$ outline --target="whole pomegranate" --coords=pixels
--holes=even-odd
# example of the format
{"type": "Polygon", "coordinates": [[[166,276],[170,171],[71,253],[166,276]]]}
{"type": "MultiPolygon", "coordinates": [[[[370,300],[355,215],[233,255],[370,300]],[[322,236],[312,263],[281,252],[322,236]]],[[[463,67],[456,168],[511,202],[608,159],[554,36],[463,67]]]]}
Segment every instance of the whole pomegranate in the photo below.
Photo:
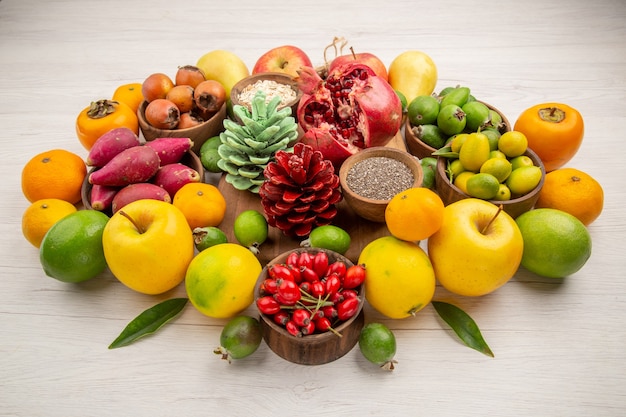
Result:
{"type": "Polygon", "coordinates": [[[305,133],[301,141],[319,151],[338,168],[346,158],[365,148],[386,145],[397,133],[402,123],[402,105],[398,96],[388,83],[377,75],[370,67],[356,62],[351,62],[339,66],[330,71],[325,81],[320,77],[314,68],[308,67],[302,68],[297,79],[299,87],[303,94],[298,107],[297,114],[298,122],[305,133]]]}

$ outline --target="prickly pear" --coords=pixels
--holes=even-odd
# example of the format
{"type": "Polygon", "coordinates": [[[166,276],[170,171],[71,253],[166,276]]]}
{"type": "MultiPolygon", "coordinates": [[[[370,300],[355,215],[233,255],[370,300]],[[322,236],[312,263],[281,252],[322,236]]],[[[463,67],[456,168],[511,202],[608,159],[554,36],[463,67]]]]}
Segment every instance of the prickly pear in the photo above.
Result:
{"type": "Polygon", "coordinates": [[[136,146],[127,149],[119,153],[115,156],[104,166],[100,169],[92,172],[89,176],[89,182],[93,184],[112,186],[124,186],[135,183],[146,182],[159,170],[160,160],[155,150],[150,147],[144,146],[136,146]]]}
{"type": "Polygon", "coordinates": [[[184,185],[191,182],[199,182],[201,179],[199,173],[192,168],[181,163],[174,163],[162,166],[161,166],[155,175],[152,180],[153,183],[163,188],[172,196],[184,185]]]}
{"type": "Polygon", "coordinates": [[[169,203],[171,202],[171,197],[163,188],[151,183],[134,183],[126,186],[119,191],[118,191],[113,200],[112,205],[112,212],[114,213],[126,205],[134,201],[142,199],[149,199],[160,200],[169,203]]]}
{"type": "Polygon", "coordinates": [[[132,130],[125,127],[121,127],[112,129],[98,138],[92,147],[89,153],[86,161],[88,166],[102,167],[112,159],[115,155],[128,148],[141,145],[139,138],[137,136],[132,130]]]}
{"type": "Polygon", "coordinates": [[[146,146],[153,148],[159,156],[161,162],[161,166],[167,165],[173,163],[179,162],[184,155],[190,150],[193,145],[193,141],[189,138],[162,137],[164,138],[159,138],[146,142],[146,146]]]}
{"type": "Polygon", "coordinates": [[[92,187],[90,195],[90,202],[91,206],[94,210],[103,211],[108,210],[111,206],[114,198],[116,194],[119,190],[119,187],[107,186],[95,184],[92,187]]]}

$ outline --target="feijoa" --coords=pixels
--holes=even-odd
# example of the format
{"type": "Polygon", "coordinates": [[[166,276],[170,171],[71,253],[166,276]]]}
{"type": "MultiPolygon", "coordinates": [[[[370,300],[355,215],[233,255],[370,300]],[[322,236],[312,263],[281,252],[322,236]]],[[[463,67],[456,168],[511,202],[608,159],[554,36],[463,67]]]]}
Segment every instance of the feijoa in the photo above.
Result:
{"type": "Polygon", "coordinates": [[[209,247],[222,243],[227,243],[228,239],[226,235],[222,230],[217,227],[212,226],[210,227],[197,227],[193,229],[193,233],[194,243],[196,248],[199,252],[209,247]]]}
{"type": "Polygon", "coordinates": [[[409,104],[407,110],[407,117],[412,125],[423,125],[435,123],[440,109],[439,101],[433,95],[422,95],[414,98],[409,104]]]}
{"type": "Polygon", "coordinates": [[[479,130],[477,129],[482,128],[489,119],[489,108],[484,104],[478,101],[471,101],[462,106],[462,110],[466,113],[466,129],[473,132],[479,130]]]}
{"type": "Polygon", "coordinates": [[[433,157],[425,157],[420,160],[420,164],[422,168],[423,174],[422,186],[427,188],[434,189],[435,183],[435,175],[436,171],[437,159],[433,157]]]}
{"type": "Polygon", "coordinates": [[[313,247],[331,250],[340,254],[345,254],[350,247],[351,241],[350,235],[343,229],[334,225],[325,225],[316,227],[312,230],[308,238],[299,243],[301,247],[313,247]]]}
{"type": "Polygon", "coordinates": [[[236,218],[233,225],[233,230],[235,237],[240,244],[249,248],[253,253],[258,254],[259,252],[259,246],[267,240],[268,234],[268,224],[266,218],[258,211],[251,209],[241,212],[236,218]]]}
{"type": "Polygon", "coordinates": [[[423,142],[436,149],[443,147],[447,139],[447,137],[441,129],[437,125],[431,124],[425,124],[423,125],[415,126],[412,130],[416,137],[418,138],[423,142]]]}
{"type": "Polygon", "coordinates": [[[449,104],[441,107],[437,119],[437,124],[443,133],[449,136],[457,134],[462,132],[466,125],[466,116],[461,107],[454,104],[449,104]]]}
{"type": "Polygon", "coordinates": [[[395,335],[388,327],[381,323],[369,323],[362,328],[359,338],[359,348],[364,357],[369,361],[387,370],[393,370],[396,362],[394,358],[396,351],[396,342],[395,335]]]}
{"type": "Polygon", "coordinates": [[[230,364],[233,359],[240,359],[249,356],[257,350],[262,340],[262,329],[258,320],[249,316],[242,315],[235,317],[228,321],[222,330],[220,337],[220,346],[213,351],[216,354],[222,355],[222,359],[227,360],[230,364]]]}

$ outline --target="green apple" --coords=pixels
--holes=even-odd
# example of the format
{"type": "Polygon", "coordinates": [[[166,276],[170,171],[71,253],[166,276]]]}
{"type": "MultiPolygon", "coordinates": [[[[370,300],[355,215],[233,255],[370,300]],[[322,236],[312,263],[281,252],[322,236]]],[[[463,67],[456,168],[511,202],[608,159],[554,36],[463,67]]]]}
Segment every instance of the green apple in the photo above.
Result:
{"type": "Polygon", "coordinates": [[[170,203],[149,199],[142,199],[128,204],[114,214],[105,226],[102,237],[104,255],[110,270],[117,279],[129,288],[144,294],[161,294],[175,287],[184,280],[187,268],[194,255],[194,244],[191,229],[183,213],[170,203]]]}
{"type": "Polygon", "coordinates": [[[428,251],[437,279],[450,292],[466,296],[480,296],[493,292],[510,280],[519,268],[523,252],[523,238],[518,226],[513,218],[494,204],[484,200],[473,198],[467,198],[445,206],[442,227],[428,239],[428,251]]]}

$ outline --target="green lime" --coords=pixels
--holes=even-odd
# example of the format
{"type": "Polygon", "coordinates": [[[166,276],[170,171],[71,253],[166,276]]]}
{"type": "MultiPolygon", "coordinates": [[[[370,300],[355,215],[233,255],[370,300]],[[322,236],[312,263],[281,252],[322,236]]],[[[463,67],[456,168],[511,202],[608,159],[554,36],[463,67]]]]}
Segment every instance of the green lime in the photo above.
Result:
{"type": "Polygon", "coordinates": [[[393,370],[396,362],[394,359],[396,352],[396,342],[395,335],[388,327],[381,323],[369,323],[363,327],[360,333],[358,342],[360,350],[364,357],[369,361],[385,369],[393,370]]]}
{"type": "Polygon", "coordinates": [[[592,243],[590,234],[582,222],[572,215],[557,209],[542,208],[531,210],[522,214],[515,219],[522,234],[524,247],[521,265],[532,272],[545,277],[554,278],[561,278],[573,274],[582,268],[591,255],[592,243]]]}
{"type": "Polygon", "coordinates": [[[212,226],[210,227],[197,227],[193,229],[193,233],[194,243],[197,250],[200,251],[212,246],[223,243],[227,243],[228,239],[226,235],[222,230],[217,227],[212,226]]]}
{"type": "Polygon", "coordinates": [[[495,158],[507,159],[508,160],[505,154],[498,150],[493,150],[489,153],[489,157],[490,159],[495,158]]]}
{"type": "Polygon", "coordinates": [[[217,173],[222,172],[221,168],[218,165],[218,161],[222,158],[219,154],[217,149],[208,149],[202,152],[200,156],[201,162],[204,168],[208,171],[213,173],[217,173]]]}
{"type": "Polygon", "coordinates": [[[402,107],[402,113],[406,113],[407,111],[407,105],[408,105],[406,97],[402,92],[398,90],[394,90],[396,94],[400,100],[402,107]]]}
{"type": "Polygon", "coordinates": [[[498,141],[498,150],[502,151],[507,157],[512,158],[519,156],[525,153],[527,149],[528,145],[528,141],[526,137],[522,132],[516,131],[508,131],[501,135],[500,139],[498,141]]]}
{"type": "Polygon", "coordinates": [[[350,235],[343,229],[334,225],[323,225],[313,229],[309,235],[309,237],[301,242],[299,246],[306,247],[313,247],[331,250],[340,254],[345,254],[350,247],[351,241],[350,235]]]}
{"type": "Polygon", "coordinates": [[[258,320],[249,316],[237,316],[228,321],[222,330],[220,337],[220,347],[214,350],[214,353],[222,355],[222,359],[228,360],[229,364],[234,359],[240,359],[248,356],[255,352],[261,344],[262,338],[262,329],[258,320]]]}
{"type": "Polygon", "coordinates": [[[268,236],[268,224],[266,218],[260,212],[250,209],[252,210],[246,210],[240,213],[235,220],[233,225],[233,229],[235,237],[241,245],[248,247],[253,253],[258,254],[259,252],[258,247],[265,242],[268,236]]]}
{"type": "Polygon", "coordinates": [[[437,162],[437,158],[431,157],[425,157],[420,160],[420,164],[422,168],[423,175],[422,186],[427,188],[434,189],[435,183],[436,170],[437,162]]]}
{"type": "Polygon", "coordinates": [[[463,193],[468,194],[467,189],[467,183],[469,179],[475,175],[476,175],[476,173],[469,171],[463,171],[454,178],[453,179],[453,184],[463,192],[463,193]]]}
{"type": "Polygon", "coordinates": [[[506,201],[511,199],[511,193],[510,189],[505,185],[507,184],[500,184],[499,187],[498,191],[496,195],[493,199],[493,200],[502,201],[506,201]]]}
{"type": "Polygon", "coordinates": [[[512,171],[511,163],[507,159],[501,158],[495,157],[497,158],[491,158],[484,162],[480,169],[480,173],[487,173],[492,175],[497,178],[500,183],[504,182],[508,177],[512,171]]]}
{"type": "Polygon", "coordinates": [[[467,120],[466,123],[466,129],[473,132],[478,131],[479,128],[482,128],[489,118],[489,108],[484,104],[480,102],[476,101],[470,101],[465,104],[462,107],[463,112],[465,112],[467,120]]]}
{"type": "Polygon", "coordinates": [[[520,155],[520,156],[515,157],[510,160],[512,167],[513,170],[525,166],[533,166],[534,164],[532,160],[529,156],[524,155],[520,155]]]}
{"type": "Polygon", "coordinates": [[[423,95],[415,97],[409,104],[407,111],[407,116],[411,124],[416,125],[421,125],[434,124],[437,120],[440,108],[439,101],[433,95],[423,95]]]}
{"type": "Polygon", "coordinates": [[[459,159],[454,159],[450,161],[449,162],[448,167],[448,171],[451,176],[452,174],[452,178],[454,178],[464,171],[466,171],[465,170],[459,159]]]}
{"type": "Polygon", "coordinates": [[[512,171],[507,180],[506,179],[506,184],[510,189],[512,194],[519,195],[523,195],[534,189],[539,183],[541,179],[542,173],[541,169],[536,166],[523,166],[512,171]]]}
{"type": "Polygon", "coordinates": [[[206,140],[200,148],[200,154],[202,154],[204,150],[205,151],[211,149],[216,149],[220,146],[221,142],[220,136],[218,135],[219,136],[214,136],[206,140]]]}
{"type": "Polygon", "coordinates": [[[497,178],[490,174],[484,173],[477,173],[467,180],[467,194],[473,197],[488,200],[494,199],[498,192],[500,183],[497,178]]]}
{"type": "Polygon", "coordinates": [[[462,132],[466,125],[466,116],[460,107],[454,104],[450,104],[441,108],[437,117],[437,124],[442,131],[447,135],[454,135],[462,132]]]}
{"type": "Polygon", "coordinates": [[[45,235],[40,245],[40,262],[46,275],[61,281],[75,283],[85,281],[95,277],[104,271],[107,265],[104,255],[102,240],[103,230],[109,219],[107,215],[99,211],[93,210],[80,210],[66,216],[54,224],[45,235]]]}
{"type": "Polygon", "coordinates": [[[493,128],[488,128],[484,129],[481,129],[480,132],[484,134],[488,138],[490,146],[490,150],[493,151],[498,149],[498,142],[501,135],[501,134],[497,129],[493,128]]]}

